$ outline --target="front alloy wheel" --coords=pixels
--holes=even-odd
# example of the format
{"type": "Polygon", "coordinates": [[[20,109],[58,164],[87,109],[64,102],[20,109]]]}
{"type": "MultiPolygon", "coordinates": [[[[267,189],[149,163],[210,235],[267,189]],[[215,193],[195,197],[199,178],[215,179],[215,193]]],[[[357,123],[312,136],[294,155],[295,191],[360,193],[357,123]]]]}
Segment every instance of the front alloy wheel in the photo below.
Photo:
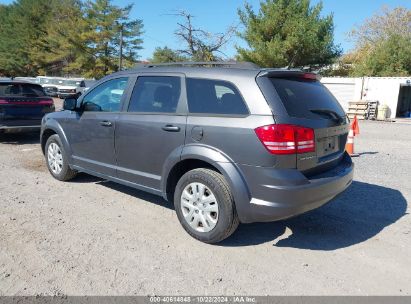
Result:
{"type": "Polygon", "coordinates": [[[63,158],[62,153],[59,146],[55,143],[53,142],[48,146],[47,157],[49,167],[52,172],[57,175],[61,173],[63,165],[63,158]]]}
{"type": "Polygon", "coordinates": [[[67,156],[65,152],[61,141],[58,135],[54,134],[54,135],[50,136],[47,141],[45,147],[45,155],[47,166],[52,176],[57,179],[61,181],[67,181],[75,177],[77,172],[71,169],[69,165],[67,160],[67,156]]]}

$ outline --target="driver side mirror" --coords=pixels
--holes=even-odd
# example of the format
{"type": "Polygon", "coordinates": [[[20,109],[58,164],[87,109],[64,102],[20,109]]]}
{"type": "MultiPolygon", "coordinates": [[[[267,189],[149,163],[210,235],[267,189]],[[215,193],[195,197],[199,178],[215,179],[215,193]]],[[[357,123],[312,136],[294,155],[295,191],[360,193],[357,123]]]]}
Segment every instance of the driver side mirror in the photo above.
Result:
{"type": "Polygon", "coordinates": [[[65,99],[64,98],[63,109],[65,110],[74,111],[76,110],[77,100],[77,99],[70,97],[65,99]]]}

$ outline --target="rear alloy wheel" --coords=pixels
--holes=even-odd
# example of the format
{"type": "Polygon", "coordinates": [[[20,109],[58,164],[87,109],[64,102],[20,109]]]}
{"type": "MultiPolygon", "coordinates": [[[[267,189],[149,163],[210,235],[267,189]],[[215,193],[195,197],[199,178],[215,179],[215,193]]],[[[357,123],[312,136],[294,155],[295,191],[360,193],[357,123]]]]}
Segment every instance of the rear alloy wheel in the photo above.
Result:
{"type": "Polygon", "coordinates": [[[75,177],[77,173],[76,171],[72,170],[69,166],[67,161],[67,157],[62,144],[59,137],[56,134],[49,137],[46,143],[45,150],[45,155],[47,166],[49,170],[53,177],[61,181],[67,181],[75,177]]]}
{"type": "Polygon", "coordinates": [[[177,184],[174,196],[174,203],[176,212],[179,220],[185,230],[193,237],[203,242],[210,243],[216,243],[221,241],[230,236],[238,226],[239,222],[234,203],[233,197],[230,189],[224,177],[219,173],[209,169],[200,168],[192,170],[183,175],[177,184]]]}
{"type": "Polygon", "coordinates": [[[193,229],[199,232],[209,232],[216,226],[218,219],[218,203],[216,198],[212,191],[205,185],[201,183],[189,183],[183,191],[181,198],[181,209],[185,220],[191,227],[193,229]]]}

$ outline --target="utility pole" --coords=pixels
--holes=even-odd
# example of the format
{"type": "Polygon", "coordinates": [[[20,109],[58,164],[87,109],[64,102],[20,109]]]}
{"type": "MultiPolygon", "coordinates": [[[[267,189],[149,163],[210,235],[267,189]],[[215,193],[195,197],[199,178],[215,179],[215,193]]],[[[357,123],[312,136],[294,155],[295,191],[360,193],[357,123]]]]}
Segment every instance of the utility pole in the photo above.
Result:
{"type": "Polygon", "coordinates": [[[122,65],[123,49],[123,24],[120,24],[120,35],[119,52],[119,71],[123,70],[122,69],[122,65]]]}

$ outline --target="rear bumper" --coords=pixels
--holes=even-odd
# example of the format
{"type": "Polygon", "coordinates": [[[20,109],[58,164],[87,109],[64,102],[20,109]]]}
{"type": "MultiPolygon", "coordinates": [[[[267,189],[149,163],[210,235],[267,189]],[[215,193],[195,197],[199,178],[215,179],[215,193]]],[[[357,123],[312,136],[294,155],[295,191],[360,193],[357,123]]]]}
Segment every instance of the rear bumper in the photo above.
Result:
{"type": "Polygon", "coordinates": [[[22,132],[39,131],[41,127],[41,119],[12,119],[4,120],[0,119],[0,131],[3,133],[13,133],[22,132]]]}
{"type": "Polygon", "coordinates": [[[314,176],[308,178],[298,171],[289,169],[285,170],[278,169],[247,166],[240,166],[244,175],[252,197],[247,206],[237,206],[237,211],[239,215],[241,222],[245,223],[274,221],[291,217],[319,207],[323,205],[345,190],[351,183],[353,179],[353,164],[349,156],[345,154],[338,166],[324,173],[314,176]]]}
{"type": "Polygon", "coordinates": [[[41,129],[41,125],[36,125],[18,126],[6,126],[0,125],[0,131],[6,133],[16,133],[25,132],[38,131],[41,129]]]}

